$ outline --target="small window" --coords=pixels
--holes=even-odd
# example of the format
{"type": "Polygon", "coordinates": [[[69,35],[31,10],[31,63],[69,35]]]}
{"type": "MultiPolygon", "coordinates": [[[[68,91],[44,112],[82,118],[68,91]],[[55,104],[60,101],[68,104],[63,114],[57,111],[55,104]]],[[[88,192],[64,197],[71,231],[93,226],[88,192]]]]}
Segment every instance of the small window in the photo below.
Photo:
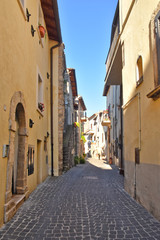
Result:
{"type": "Polygon", "coordinates": [[[44,24],[44,19],[42,10],[41,5],[42,4],[39,4],[38,9],[38,33],[41,46],[44,47],[44,37],[46,37],[46,30],[44,24]]]}
{"type": "Polygon", "coordinates": [[[28,159],[28,176],[34,173],[34,146],[28,145],[28,157],[27,155],[28,159]]]}
{"type": "Polygon", "coordinates": [[[139,56],[137,60],[136,71],[136,87],[140,85],[143,81],[143,69],[142,56],[139,56]]]}
{"type": "Polygon", "coordinates": [[[105,132],[105,141],[107,141],[107,132],[105,132]]]}
{"type": "Polygon", "coordinates": [[[26,0],[18,0],[18,2],[20,6],[22,13],[26,21],[26,0]]]}
{"type": "Polygon", "coordinates": [[[38,102],[38,110],[42,113],[44,110],[43,95],[43,81],[40,75],[38,73],[38,100],[37,98],[38,102]]]}

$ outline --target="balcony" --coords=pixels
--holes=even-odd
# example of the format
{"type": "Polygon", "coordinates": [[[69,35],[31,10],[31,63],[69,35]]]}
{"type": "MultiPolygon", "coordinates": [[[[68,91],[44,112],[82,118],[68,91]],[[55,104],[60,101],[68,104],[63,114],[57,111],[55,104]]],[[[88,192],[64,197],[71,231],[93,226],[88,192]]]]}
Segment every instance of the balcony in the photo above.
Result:
{"type": "Polygon", "coordinates": [[[106,63],[106,72],[105,83],[103,92],[103,96],[106,96],[108,92],[110,85],[121,85],[122,83],[122,45],[120,40],[119,23],[119,5],[117,5],[117,9],[116,10],[115,15],[112,26],[111,41],[110,47],[107,58],[106,63]]]}
{"type": "Polygon", "coordinates": [[[109,117],[105,118],[103,118],[101,123],[103,127],[104,126],[110,127],[111,125],[111,121],[109,117]]]}
{"type": "Polygon", "coordinates": [[[81,122],[86,122],[87,120],[87,116],[86,112],[85,112],[81,110],[80,113],[80,118],[81,122]]]}
{"type": "Polygon", "coordinates": [[[86,122],[87,120],[87,118],[85,117],[81,117],[81,122],[86,122]]]}

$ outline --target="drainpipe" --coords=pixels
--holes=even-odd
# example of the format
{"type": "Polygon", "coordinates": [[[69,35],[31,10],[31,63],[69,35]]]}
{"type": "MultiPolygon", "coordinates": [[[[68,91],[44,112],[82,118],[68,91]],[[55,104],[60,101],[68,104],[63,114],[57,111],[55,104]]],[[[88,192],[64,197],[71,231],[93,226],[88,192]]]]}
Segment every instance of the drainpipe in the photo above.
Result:
{"type": "Polygon", "coordinates": [[[49,64],[51,64],[50,67],[50,82],[51,80],[50,85],[50,105],[51,117],[50,121],[51,119],[51,176],[54,176],[53,171],[54,173],[53,168],[53,50],[61,45],[61,43],[59,43],[56,45],[51,47],[50,52],[51,63],[49,64]]]}

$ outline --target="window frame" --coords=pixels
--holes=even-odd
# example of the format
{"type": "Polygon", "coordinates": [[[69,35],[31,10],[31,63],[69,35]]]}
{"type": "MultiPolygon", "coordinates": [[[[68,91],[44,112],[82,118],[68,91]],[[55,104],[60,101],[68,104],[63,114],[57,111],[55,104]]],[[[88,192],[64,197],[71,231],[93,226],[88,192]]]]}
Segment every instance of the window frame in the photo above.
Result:
{"type": "Polygon", "coordinates": [[[39,104],[40,103],[44,104],[44,81],[41,74],[40,73],[39,68],[37,71],[37,88],[36,103],[36,107],[38,112],[43,116],[45,109],[44,107],[44,110],[41,110],[39,104]],[[41,81],[41,91],[39,88],[39,78],[41,81]],[[39,92],[40,91],[42,92],[39,92]]]}
{"type": "Polygon", "coordinates": [[[43,12],[40,1],[38,5],[38,9],[37,12],[38,10],[37,17],[37,30],[39,38],[39,42],[41,45],[43,49],[44,47],[44,38],[42,38],[40,34],[39,25],[45,26],[45,24],[43,12]]]}
{"type": "Polygon", "coordinates": [[[32,145],[28,145],[27,161],[28,176],[33,174],[34,172],[34,163],[35,151],[35,147],[32,145]]]}
{"type": "Polygon", "coordinates": [[[160,9],[155,17],[154,21],[155,29],[155,35],[156,47],[157,63],[157,75],[158,73],[157,80],[157,85],[160,85],[160,9]]]}

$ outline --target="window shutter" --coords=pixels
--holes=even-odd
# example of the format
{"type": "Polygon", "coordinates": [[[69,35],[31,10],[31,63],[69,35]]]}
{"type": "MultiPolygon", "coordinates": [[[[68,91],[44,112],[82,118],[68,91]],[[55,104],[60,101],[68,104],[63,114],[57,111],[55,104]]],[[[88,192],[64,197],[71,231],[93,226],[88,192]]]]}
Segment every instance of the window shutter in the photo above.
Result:
{"type": "Polygon", "coordinates": [[[160,11],[159,11],[155,18],[155,29],[156,41],[157,57],[158,73],[158,84],[160,84],[160,11]]]}

